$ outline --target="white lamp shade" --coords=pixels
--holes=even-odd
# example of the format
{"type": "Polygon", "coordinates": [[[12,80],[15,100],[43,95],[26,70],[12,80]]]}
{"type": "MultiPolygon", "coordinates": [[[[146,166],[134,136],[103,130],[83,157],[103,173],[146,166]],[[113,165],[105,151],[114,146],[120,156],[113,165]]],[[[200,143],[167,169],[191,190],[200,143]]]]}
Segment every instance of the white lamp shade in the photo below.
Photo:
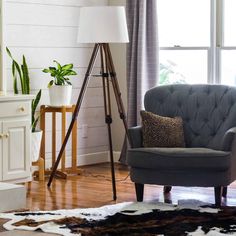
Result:
{"type": "Polygon", "coordinates": [[[78,33],[77,42],[80,43],[124,43],[129,42],[128,35],[125,11],[124,7],[120,6],[98,6],[94,7],[81,7],[79,16],[78,33]]]}

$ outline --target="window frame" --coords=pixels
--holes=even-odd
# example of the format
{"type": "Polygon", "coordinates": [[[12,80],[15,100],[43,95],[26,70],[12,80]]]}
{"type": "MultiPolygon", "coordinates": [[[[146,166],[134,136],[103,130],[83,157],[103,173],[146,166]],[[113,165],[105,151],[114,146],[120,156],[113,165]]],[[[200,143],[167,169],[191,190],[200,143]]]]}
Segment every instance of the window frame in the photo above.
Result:
{"type": "Polygon", "coordinates": [[[216,53],[217,57],[217,64],[219,81],[217,82],[221,83],[222,81],[222,73],[221,69],[222,63],[221,65],[222,55],[222,51],[233,50],[235,50],[236,52],[236,46],[225,46],[224,43],[224,16],[225,12],[224,5],[226,0],[217,0],[217,13],[218,19],[217,24],[218,22],[218,30],[216,33],[217,43],[216,47],[217,49],[216,53]]]}
{"type": "Polygon", "coordinates": [[[207,69],[208,67],[207,78],[207,83],[212,84],[219,84],[222,82],[221,59],[221,52],[224,50],[236,50],[236,46],[224,46],[224,4],[225,0],[211,0],[210,3],[210,43],[209,47],[204,46],[202,47],[197,46],[195,47],[187,47],[179,45],[175,45],[171,47],[161,47],[158,49],[163,50],[207,50],[207,51],[208,59],[207,57],[208,62],[207,69]]]}

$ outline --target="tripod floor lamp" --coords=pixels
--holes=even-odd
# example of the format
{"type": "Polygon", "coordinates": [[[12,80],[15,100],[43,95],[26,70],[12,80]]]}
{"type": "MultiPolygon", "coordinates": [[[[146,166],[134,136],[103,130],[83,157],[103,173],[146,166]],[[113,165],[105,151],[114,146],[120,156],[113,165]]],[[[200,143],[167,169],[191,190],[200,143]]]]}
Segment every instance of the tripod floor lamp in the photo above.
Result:
{"type": "Polygon", "coordinates": [[[123,104],[114,66],[109,45],[109,43],[128,43],[128,36],[126,20],[124,7],[102,6],[97,7],[81,7],[80,12],[78,30],[78,43],[94,43],[95,45],[92,54],[85,76],[70,124],[66,136],[62,145],[56,161],[53,167],[48,184],[50,186],[55,174],[70,135],[75,121],[76,120],[88,85],[89,80],[92,75],[92,73],[98,54],[100,55],[101,70],[99,75],[94,76],[101,76],[103,90],[105,121],[107,125],[108,131],[110,158],[113,195],[113,199],[116,200],[116,192],[115,173],[113,155],[111,128],[112,119],[111,110],[110,87],[113,89],[120,117],[123,121],[124,127],[129,141],[128,130],[123,104]]]}

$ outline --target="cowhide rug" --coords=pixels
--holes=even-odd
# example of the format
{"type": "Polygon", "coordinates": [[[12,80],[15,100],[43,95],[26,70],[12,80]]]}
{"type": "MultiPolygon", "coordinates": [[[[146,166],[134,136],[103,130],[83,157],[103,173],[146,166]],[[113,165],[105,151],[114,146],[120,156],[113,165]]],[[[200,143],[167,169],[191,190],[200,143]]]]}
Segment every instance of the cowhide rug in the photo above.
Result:
{"type": "Polygon", "coordinates": [[[236,207],[225,207],[221,209],[216,209],[209,206],[191,207],[185,205],[179,206],[161,203],[119,203],[121,204],[109,205],[98,208],[48,211],[7,213],[0,214],[0,218],[11,219],[3,225],[5,229],[10,230],[18,229],[35,231],[36,230],[42,230],[43,232],[56,233],[67,236],[72,236],[79,235],[83,236],[102,235],[106,236],[111,235],[155,235],[182,236],[187,235],[196,236],[205,235],[209,236],[236,235],[236,207]]]}

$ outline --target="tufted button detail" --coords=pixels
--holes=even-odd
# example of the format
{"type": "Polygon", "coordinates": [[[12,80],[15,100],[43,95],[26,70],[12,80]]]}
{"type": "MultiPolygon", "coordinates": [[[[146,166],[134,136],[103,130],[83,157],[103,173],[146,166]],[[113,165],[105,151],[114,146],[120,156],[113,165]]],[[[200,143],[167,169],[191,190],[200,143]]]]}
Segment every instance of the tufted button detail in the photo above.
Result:
{"type": "Polygon", "coordinates": [[[185,120],[187,123],[191,120],[189,118],[185,118],[185,120]]]}
{"type": "Polygon", "coordinates": [[[189,95],[192,95],[193,93],[193,91],[191,87],[189,90],[189,95]]]}
{"type": "Polygon", "coordinates": [[[172,88],[171,86],[169,90],[171,94],[174,92],[173,86],[172,88]]]}
{"type": "Polygon", "coordinates": [[[210,93],[210,87],[208,85],[205,89],[205,92],[208,96],[210,93]]]}
{"type": "Polygon", "coordinates": [[[217,132],[219,128],[222,133],[228,129],[228,126],[233,125],[235,120],[233,117],[234,109],[236,109],[236,89],[221,85],[169,85],[167,86],[159,86],[156,88],[150,90],[145,97],[145,105],[148,110],[153,110],[159,115],[173,117],[177,115],[182,117],[184,125],[184,131],[186,135],[185,139],[188,147],[194,147],[203,146],[212,148],[221,145],[221,139],[217,137],[222,134],[217,132]],[[213,143],[212,139],[216,139],[213,143]]]}

